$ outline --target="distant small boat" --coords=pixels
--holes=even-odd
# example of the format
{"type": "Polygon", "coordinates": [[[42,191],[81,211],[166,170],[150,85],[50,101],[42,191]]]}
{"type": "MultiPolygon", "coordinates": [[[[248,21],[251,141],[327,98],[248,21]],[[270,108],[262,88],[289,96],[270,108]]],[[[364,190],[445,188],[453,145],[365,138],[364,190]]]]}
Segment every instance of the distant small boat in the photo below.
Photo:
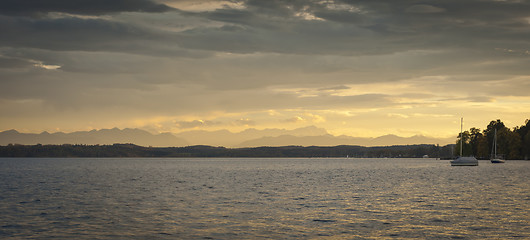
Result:
{"type": "Polygon", "coordinates": [[[497,155],[497,130],[495,129],[493,144],[491,158],[491,163],[505,163],[505,160],[501,158],[497,155]]]}
{"type": "Polygon", "coordinates": [[[505,163],[505,160],[498,158],[494,158],[496,159],[491,159],[491,163],[505,163]]]}
{"type": "Polygon", "coordinates": [[[450,161],[452,167],[453,166],[478,166],[478,160],[474,157],[473,156],[469,157],[463,157],[463,132],[463,118],[461,118],[461,122],[460,145],[460,155],[457,159],[450,161]]]}

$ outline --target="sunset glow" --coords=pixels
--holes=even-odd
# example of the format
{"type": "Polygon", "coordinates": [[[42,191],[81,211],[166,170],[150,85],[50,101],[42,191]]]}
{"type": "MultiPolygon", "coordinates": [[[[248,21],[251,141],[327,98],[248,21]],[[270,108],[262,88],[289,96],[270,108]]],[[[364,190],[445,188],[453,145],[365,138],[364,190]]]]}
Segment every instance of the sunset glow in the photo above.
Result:
{"type": "Polygon", "coordinates": [[[324,129],[333,136],[376,137],[391,134],[406,137],[420,135],[437,138],[450,138],[458,135],[460,118],[464,117],[467,127],[483,128],[492,120],[500,119],[510,128],[522,125],[530,118],[530,60],[529,22],[530,4],[526,1],[467,1],[464,7],[460,1],[428,1],[418,5],[413,1],[213,1],[141,0],[127,5],[98,1],[89,6],[67,4],[63,7],[27,6],[22,8],[14,0],[0,5],[0,131],[15,129],[22,132],[69,132],[111,128],[138,128],[154,133],[180,133],[193,130],[242,132],[247,129],[295,129],[310,126],[324,129]]]}

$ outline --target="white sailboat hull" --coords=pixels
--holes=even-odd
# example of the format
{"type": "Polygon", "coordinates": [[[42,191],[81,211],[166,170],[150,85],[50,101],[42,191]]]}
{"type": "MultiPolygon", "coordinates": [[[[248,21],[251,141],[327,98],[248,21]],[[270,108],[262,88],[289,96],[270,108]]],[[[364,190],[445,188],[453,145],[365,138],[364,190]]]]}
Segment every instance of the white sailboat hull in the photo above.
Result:
{"type": "Polygon", "coordinates": [[[478,160],[474,157],[459,157],[456,159],[451,161],[451,166],[478,166],[478,160]]]}
{"type": "Polygon", "coordinates": [[[460,142],[460,157],[457,158],[457,159],[450,161],[452,167],[453,166],[478,166],[478,160],[474,157],[463,157],[463,141],[462,137],[463,129],[463,118],[461,118],[461,123],[460,142]]]}

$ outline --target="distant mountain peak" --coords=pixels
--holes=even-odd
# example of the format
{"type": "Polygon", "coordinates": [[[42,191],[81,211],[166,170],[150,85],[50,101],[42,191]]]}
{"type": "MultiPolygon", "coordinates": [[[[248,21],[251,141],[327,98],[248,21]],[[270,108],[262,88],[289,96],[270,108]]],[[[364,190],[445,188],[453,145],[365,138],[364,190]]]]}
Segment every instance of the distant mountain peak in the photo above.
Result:
{"type": "Polygon", "coordinates": [[[7,130],[1,133],[10,134],[15,134],[20,133],[18,131],[14,129],[9,129],[11,130],[7,130]]]}
{"type": "Polygon", "coordinates": [[[163,147],[184,146],[188,145],[188,142],[171,134],[152,134],[144,130],[127,128],[122,130],[118,128],[114,128],[110,129],[104,129],[85,131],[80,131],[69,133],[58,132],[51,134],[45,131],[39,134],[29,133],[20,133],[14,130],[0,132],[0,145],[6,145],[11,143],[16,144],[22,144],[33,145],[38,143],[43,144],[105,144],[126,143],[130,143],[142,146],[159,146],[163,147]]]}

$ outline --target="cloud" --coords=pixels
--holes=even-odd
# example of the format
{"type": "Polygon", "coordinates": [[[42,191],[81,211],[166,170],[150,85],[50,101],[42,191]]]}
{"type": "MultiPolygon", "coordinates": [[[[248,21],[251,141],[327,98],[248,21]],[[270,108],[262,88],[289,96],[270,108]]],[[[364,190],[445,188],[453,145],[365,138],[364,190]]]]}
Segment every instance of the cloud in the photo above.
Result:
{"type": "Polygon", "coordinates": [[[237,126],[252,126],[256,125],[256,122],[253,120],[246,118],[240,118],[242,119],[235,120],[234,123],[237,126]]]}
{"type": "Polygon", "coordinates": [[[29,16],[38,16],[52,12],[57,12],[73,14],[88,15],[101,15],[113,13],[124,12],[165,12],[174,9],[166,5],[157,3],[150,0],[114,0],[110,1],[102,0],[48,0],[44,1],[36,0],[4,0],[0,2],[0,14],[8,15],[29,16]]]}
{"type": "Polygon", "coordinates": [[[524,101],[529,92],[530,60],[530,26],[528,19],[530,4],[526,1],[397,1],[391,0],[369,1],[362,0],[190,1],[171,0],[159,1],[138,0],[130,1],[0,1],[0,97],[3,122],[16,124],[38,118],[51,125],[62,122],[72,125],[76,122],[89,126],[105,121],[121,123],[147,116],[161,116],[185,121],[171,122],[171,128],[226,127],[241,129],[245,126],[262,127],[267,123],[277,123],[285,119],[325,124],[337,128],[365,119],[366,125],[372,122],[369,117],[387,119],[389,113],[405,116],[414,116],[413,108],[435,116],[446,116],[460,110],[466,104],[476,106],[476,113],[484,112],[483,105],[492,111],[494,104],[524,101]],[[218,119],[211,117],[213,111],[231,116],[218,119]],[[251,112],[275,113],[256,117],[251,112]],[[330,115],[333,111],[353,114],[330,115]]]}
{"type": "Polygon", "coordinates": [[[301,114],[296,116],[285,119],[282,119],[281,122],[288,123],[292,123],[297,124],[311,122],[312,124],[316,124],[326,122],[326,120],[323,116],[316,114],[306,112],[302,112],[301,114]]]}
{"type": "Polygon", "coordinates": [[[59,65],[53,65],[45,64],[39,61],[36,61],[34,65],[36,67],[42,68],[48,70],[56,70],[61,68],[61,66],[59,65]]]}
{"type": "Polygon", "coordinates": [[[389,113],[386,115],[390,118],[401,118],[406,119],[410,117],[411,116],[409,116],[405,114],[393,113],[389,113]]]}
{"type": "Polygon", "coordinates": [[[351,89],[352,88],[347,86],[341,85],[340,86],[328,87],[317,89],[320,91],[338,91],[351,89]]]}
{"type": "Polygon", "coordinates": [[[7,57],[0,55],[0,68],[5,69],[12,69],[25,68],[33,65],[31,62],[24,59],[15,58],[9,57],[7,57]]]}
{"type": "Polygon", "coordinates": [[[423,4],[419,4],[417,5],[413,5],[409,7],[405,10],[405,12],[414,13],[438,13],[445,12],[445,10],[444,8],[436,7],[431,5],[423,4]]]}
{"type": "Polygon", "coordinates": [[[310,113],[306,113],[306,116],[311,119],[312,122],[315,123],[319,123],[326,122],[326,121],[325,117],[324,117],[320,115],[310,113]]]}
{"type": "Polygon", "coordinates": [[[201,120],[194,120],[192,121],[182,121],[176,122],[177,126],[181,129],[185,129],[202,127],[207,126],[212,126],[220,124],[219,122],[210,121],[206,120],[207,121],[201,120]]]}
{"type": "Polygon", "coordinates": [[[417,50],[463,48],[471,49],[498,48],[512,49],[515,45],[523,52],[528,50],[528,44],[523,44],[528,37],[527,13],[530,8],[529,4],[492,1],[465,1],[449,1],[439,2],[436,6],[425,4],[417,5],[391,1],[245,1],[203,12],[192,12],[176,10],[159,18],[145,18],[152,23],[134,21],[135,15],[108,15],[103,18],[89,19],[65,15],[57,18],[29,19],[16,16],[24,16],[22,9],[32,12],[62,12],[76,14],[104,14],[134,12],[159,13],[171,10],[169,6],[144,0],[126,1],[51,1],[11,1],[4,1],[4,14],[13,13],[0,19],[0,31],[5,32],[0,43],[5,46],[26,47],[57,50],[105,51],[128,52],[139,54],[173,56],[192,55],[200,52],[255,53],[259,52],[296,54],[357,55],[391,54],[417,50]],[[299,17],[300,12],[323,20],[316,21],[299,17]],[[497,45],[499,40],[504,41],[504,46],[497,45]],[[21,8],[21,4],[28,4],[28,8],[21,8]],[[413,14],[418,12],[438,14],[413,14]],[[165,29],[162,24],[172,26],[165,29]]]}
{"type": "Polygon", "coordinates": [[[85,19],[72,17],[68,17],[56,19],[43,19],[11,18],[0,15],[0,31],[5,34],[0,39],[0,46],[6,46],[18,48],[33,48],[60,51],[91,51],[98,52],[102,51],[119,52],[125,52],[150,55],[167,55],[169,54],[173,56],[186,55],[186,50],[179,49],[176,45],[172,46],[167,42],[160,41],[168,36],[154,30],[145,28],[139,26],[129,25],[125,23],[100,19],[85,19]]]}
{"type": "Polygon", "coordinates": [[[181,44],[191,48],[233,52],[272,52],[306,54],[379,54],[422,49],[446,49],[450,47],[460,48],[464,42],[468,48],[494,47],[492,40],[501,38],[508,40],[504,34],[509,34],[512,42],[525,39],[527,34],[515,25],[528,16],[522,9],[530,9],[527,3],[512,3],[489,1],[467,1],[464,8],[461,2],[449,1],[440,2],[436,7],[428,4],[403,6],[403,2],[387,1],[348,1],[344,3],[357,11],[350,11],[322,6],[322,1],[248,1],[244,9],[221,9],[198,14],[202,17],[229,25],[241,26],[240,31],[227,33],[222,27],[195,29],[189,32],[188,39],[182,40],[181,44]],[[296,14],[302,11],[327,21],[313,21],[297,18],[296,14]],[[431,14],[405,14],[409,13],[435,13],[440,13],[435,16],[431,14]],[[476,40],[480,40],[482,44],[476,46],[476,40]],[[240,44],[234,45],[234,41],[240,44]],[[490,31],[494,27],[494,32],[490,31]],[[215,39],[215,43],[210,39],[215,39]]]}
{"type": "MultiPolygon", "coordinates": [[[[226,125],[227,125],[227,124],[222,122],[223,121],[202,120],[193,120],[191,121],[177,121],[176,124],[179,129],[189,129],[193,128],[212,127],[226,125]]],[[[242,118],[235,120],[231,120],[228,124],[228,125],[239,126],[252,126],[256,125],[256,121],[246,118],[242,118]]]]}
{"type": "Polygon", "coordinates": [[[296,116],[286,119],[284,119],[283,122],[288,123],[305,123],[307,120],[304,118],[300,116],[296,116]]]}

